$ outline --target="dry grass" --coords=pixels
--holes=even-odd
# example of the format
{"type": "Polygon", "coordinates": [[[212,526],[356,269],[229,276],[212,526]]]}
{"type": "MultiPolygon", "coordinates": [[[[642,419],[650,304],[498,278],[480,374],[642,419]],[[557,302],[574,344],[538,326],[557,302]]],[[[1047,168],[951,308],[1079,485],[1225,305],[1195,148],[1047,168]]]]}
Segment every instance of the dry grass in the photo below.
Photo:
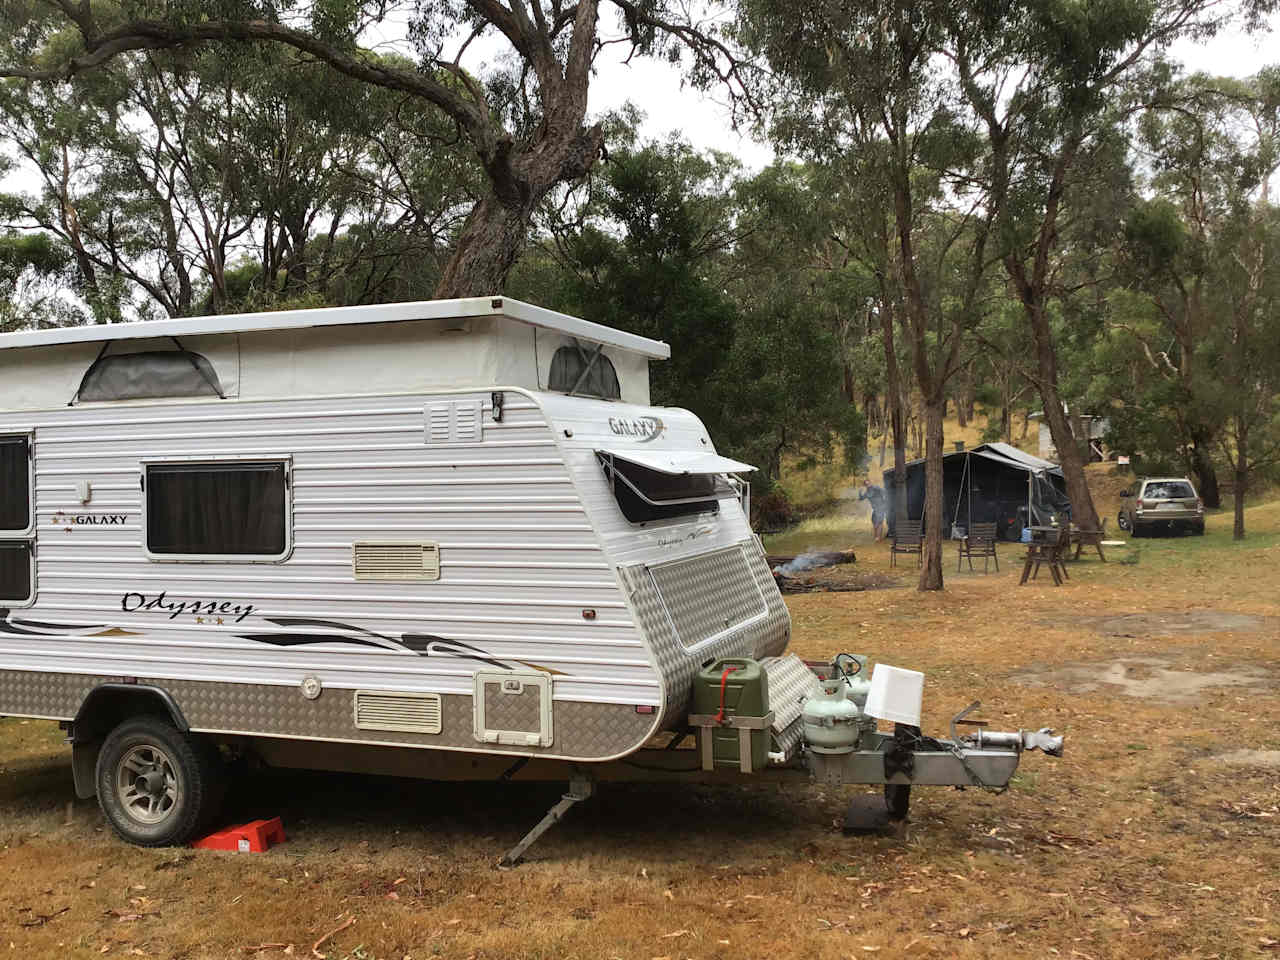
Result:
{"type": "MultiPolygon", "coordinates": [[[[934,595],[903,589],[792,597],[797,652],[818,657],[846,649],[926,671],[926,727],[940,732],[953,711],[976,697],[995,727],[1052,725],[1068,733],[1068,755],[1060,761],[1029,754],[1007,795],[919,789],[906,838],[846,839],[836,828],[848,791],[826,789],[607,787],[534,849],[534,861],[509,873],[490,864],[557,796],[554,787],[430,784],[325,775],[243,775],[237,783],[236,815],[283,814],[290,842],[262,856],[139,850],[113,840],[91,801],[66,806],[71,793],[68,754],[52,724],[0,720],[1,949],[21,957],[247,957],[244,947],[279,942],[306,958],[314,941],[353,915],[357,921],[320,948],[332,958],[529,958],[906,957],[1272,957],[1280,929],[1280,770],[1263,763],[1230,765],[1219,758],[1243,748],[1279,751],[1280,503],[1250,510],[1251,540],[1232,545],[1229,514],[1211,517],[1207,537],[1142,541],[1137,555],[1127,548],[1073,566],[1069,585],[1016,587],[1016,547],[1004,548],[1001,574],[949,576],[947,592],[934,595]],[[1266,672],[1264,683],[1249,687],[1209,686],[1194,706],[1126,696],[1114,685],[1077,693],[1061,680],[1044,687],[1010,679],[1029,670],[1050,676],[1064,664],[1108,664],[1127,658],[1137,672],[1152,658],[1180,672],[1225,672],[1241,664],[1266,672]],[[1209,609],[1263,616],[1261,629],[1213,633],[1177,631],[1180,616],[1209,609]],[[1101,624],[1104,618],[1143,611],[1153,615],[1124,637],[1101,624]]],[[[870,545],[864,523],[820,535],[859,548],[859,570],[885,572],[885,547],[870,545]]],[[[258,956],[282,958],[286,949],[274,946],[258,956]]]]}

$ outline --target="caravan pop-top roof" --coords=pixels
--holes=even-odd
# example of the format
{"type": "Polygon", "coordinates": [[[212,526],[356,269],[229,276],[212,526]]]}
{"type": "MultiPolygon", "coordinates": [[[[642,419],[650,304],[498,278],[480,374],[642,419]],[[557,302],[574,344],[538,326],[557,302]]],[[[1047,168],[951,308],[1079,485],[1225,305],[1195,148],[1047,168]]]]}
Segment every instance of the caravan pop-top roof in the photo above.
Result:
{"type": "Polygon", "coordinates": [[[255,313],[49,329],[0,335],[0,412],[56,408],[71,403],[163,400],[195,397],[261,399],[411,392],[426,389],[495,389],[505,387],[572,394],[649,405],[649,362],[670,357],[668,344],[501,296],[255,313]]]}
{"type": "Polygon", "coordinates": [[[655,359],[669,359],[671,352],[668,344],[505,297],[480,297],[472,298],[210,316],[117,324],[78,326],[0,334],[0,349],[144,338],[194,336],[422,320],[479,317],[504,317],[582,340],[624,349],[655,359]]]}

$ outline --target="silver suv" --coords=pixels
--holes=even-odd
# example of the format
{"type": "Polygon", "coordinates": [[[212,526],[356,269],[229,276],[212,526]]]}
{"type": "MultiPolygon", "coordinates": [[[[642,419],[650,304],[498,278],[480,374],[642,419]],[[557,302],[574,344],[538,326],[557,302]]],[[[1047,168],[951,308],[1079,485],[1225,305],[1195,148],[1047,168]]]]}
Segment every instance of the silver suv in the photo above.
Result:
{"type": "Polygon", "coordinates": [[[1138,538],[1159,530],[1165,531],[1184,530],[1199,535],[1204,535],[1204,507],[1191,481],[1186,478],[1146,478],[1137,481],[1133,487],[1119,494],[1124,500],[1117,518],[1118,525],[1138,538]]]}

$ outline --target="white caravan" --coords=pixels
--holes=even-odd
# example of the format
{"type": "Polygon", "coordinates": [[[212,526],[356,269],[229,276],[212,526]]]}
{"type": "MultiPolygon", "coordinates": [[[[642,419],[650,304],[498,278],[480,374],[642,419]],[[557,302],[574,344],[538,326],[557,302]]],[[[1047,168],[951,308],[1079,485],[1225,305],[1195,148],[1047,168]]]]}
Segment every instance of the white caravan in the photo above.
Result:
{"type": "Polygon", "coordinates": [[[876,758],[901,750],[862,719],[862,738],[844,752],[809,751],[804,730],[824,722],[804,712],[818,691],[819,677],[787,650],[790,619],[744,510],[750,466],[721,456],[696,415],[650,405],[648,362],[669,357],[668,345],[501,297],[40,330],[0,335],[0,714],[61,720],[70,732],[77,792],[98,798],[114,830],[136,844],[181,843],[209,824],[220,789],[218,745],[253,753],[270,764],[439,777],[555,776],[614,769],[664,731],[701,730],[705,773],[726,775],[711,751],[713,726],[768,738],[767,770],[745,750],[733,773],[817,772],[829,779],[874,783],[1007,782],[1023,746],[1047,746],[1028,732],[1001,743],[921,743],[907,780],[876,758]],[[728,657],[759,663],[770,682],[769,709],[754,720],[690,714],[696,674],[728,657]]]}

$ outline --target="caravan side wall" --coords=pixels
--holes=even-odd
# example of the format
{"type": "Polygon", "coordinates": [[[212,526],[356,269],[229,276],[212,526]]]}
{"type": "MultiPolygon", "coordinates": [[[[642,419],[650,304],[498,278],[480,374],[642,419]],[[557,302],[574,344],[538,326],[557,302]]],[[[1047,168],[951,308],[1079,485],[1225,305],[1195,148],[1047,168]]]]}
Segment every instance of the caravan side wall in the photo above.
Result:
{"type": "MultiPolygon", "coordinates": [[[[611,415],[651,409],[506,389],[501,423],[484,391],[266,401],[132,402],[0,415],[0,432],[34,436],[35,598],[29,607],[0,609],[0,714],[72,719],[89,691],[102,682],[128,679],[168,690],[194,731],[595,760],[610,759],[637,750],[655,730],[681,721],[693,671],[715,656],[780,654],[790,632],[785,608],[735,500],[726,500],[719,515],[635,528],[622,518],[594,457],[611,415]],[[277,561],[175,560],[146,555],[142,465],[247,460],[288,464],[288,549],[277,561]],[[404,563],[403,547],[438,547],[439,579],[385,572],[377,563],[404,563]],[[371,560],[374,579],[356,579],[353,544],[390,548],[371,560]]],[[[675,427],[663,442],[700,444],[697,419],[680,411],[660,412],[675,427]]]]}
{"type": "Polygon", "coordinates": [[[663,688],[539,407],[530,396],[509,391],[501,423],[493,422],[489,392],[253,402],[135,403],[78,407],[30,415],[0,414],[0,433],[30,431],[34,437],[36,544],[35,603],[0,611],[0,714],[72,719],[88,691],[102,681],[135,678],[170,691],[194,730],[596,759],[624,754],[640,746],[654,728],[663,688]],[[179,562],[145,555],[141,464],[247,459],[289,462],[290,552],[280,562],[179,562]],[[353,573],[353,543],[439,545],[439,580],[357,580],[353,573]],[[478,671],[497,671],[528,680],[527,694],[552,691],[551,730],[543,731],[535,695],[495,704],[490,726],[517,735],[478,741],[472,697],[478,671]],[[355,691],[368,692],[379,709],[413,711],[413,695],[438,694],[439,733],[385,729],[407,724],[358,718],[355,691]],[[301,691],[306,678],[319,679],[322,693],[310,700],[301,691]],[[521,731],[552,742],[519,743],[521,731]],[[85,483],[91,499],[78,501],[85,483]]]}

